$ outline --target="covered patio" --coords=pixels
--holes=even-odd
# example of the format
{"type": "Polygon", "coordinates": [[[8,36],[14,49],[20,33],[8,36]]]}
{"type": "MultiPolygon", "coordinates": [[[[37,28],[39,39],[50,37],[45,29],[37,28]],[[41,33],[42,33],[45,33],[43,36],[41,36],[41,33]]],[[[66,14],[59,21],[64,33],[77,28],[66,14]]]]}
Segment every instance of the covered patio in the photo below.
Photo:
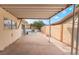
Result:
{"type": "MultiPolygon", "coordinates": [[[[76,38],[73,37],[73,33],[74,34],[72,29],[74,28],[78,28],[77,29],[79,28],[74,26],[77,26],[73,23],[75,23],[75,19],[78,14],[76,13],[79,12],[79,8],[77,8],[74,6],[73,9],[74,9],[73,12],[72,12],[65,17],[61,21],[51,24],[51,20],[50,19],[54,16],[71,6],[72,6],[74,5],[69,4],[17,4],[19,5],[15,4],[16,5],[10,4],[11,5],[5,4],[1,4],[0,7],[0,16],[1,14],[0,22],[1,20],[0,24],[2,28],[0,30],[1,30],[0,39],[1,37],[0,42],[0,49],[1,47],[0,52],[1,50],[0,54],[6,55],[5,54],[14,55],[18,54],[21,55],[25,54],[23,55],[56,55],[54,54],[58,55],[75,54],[74,51],[77,51],[76,52],[77,55],[78,53],[78,38],[77,38],[76,45],[76,50],[75,50],[74,43],[73,44],[74,40],[72,39],[76,39],[76,38]],[[23,35],[22,32],[22,23],[23,25],[22,21],[25,19],[33,19],[38,20],[36,19],[41,20],[48,20],[48,24],[42,27],[41,28],[41,32],[31,32],[27,35],[23,35]],[[5,23],[4,26],[2,25],[4,22],[4,19],[8,19],[11,20],[11,25],[13,20],[14,21],[16,26],[17,27],[13,28],[12,25],[10,29],[5,29],[5,27],[4,29],[5,23]],[[5,38],[4,36],[5,34],[5,38]],[[67,20],[69,21],[66,21],[67,20]],[[10,35],[7,35],[8,34],[10,35]]],[[[79,21],[78,18],[77,21],[79,21]]],[[[79,34],[77,33],[76,33],[77,35],[79,34]]],[[[64,12],[63,13],[64,15],[64,12]]]]}

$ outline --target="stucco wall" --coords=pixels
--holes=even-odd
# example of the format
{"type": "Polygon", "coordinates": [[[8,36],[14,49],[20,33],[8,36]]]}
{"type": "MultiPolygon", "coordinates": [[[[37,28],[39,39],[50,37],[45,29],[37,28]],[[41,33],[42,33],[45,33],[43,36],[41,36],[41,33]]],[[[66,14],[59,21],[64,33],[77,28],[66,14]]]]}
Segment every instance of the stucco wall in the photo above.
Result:
{"type": "MultiPolygon", "coordinates": [[[[72,20],[73,20],[73,18],[70,18],[69,21],[67,21],[63,23],[63,30],[62,30],[62,24],[59,24],[59,25],[51,25],[51,36],[56,39],[61,41],[62,38],[62,42],[68,45],[71,45],[71,37],[72,37],[72,20]],[[62,33],[61,31],[63,31],[62,33]]],[[[49,32],[49,29],[48,29],[49,26],[44,26],[41,29],[44,34],[47,35],[47,33],[49,32]]],[[[74,29],[74,44],[76,42],[76,36],[77,36],[76,34],[78,33],[76,31],[77,31],[77,24],[75,24],[75,29],[74,29]]],[[[75,45],[75,44],[74,45],[75,45]]]]}
{"type": "MultiPolygon", "coordinates": [[[[59,40],[61,39],[61,34],[60,36],[61,32],[61,25],[57,25],[55,26],[51,26],[51,36],[56,39],[59,40]]],[[[49,26],[45,26],[41,28],[42,32],[46,34],[47,35],[49,35],[50,31],[49,32],[50,27],[49,26]]]]}
{"type": "MultiPolygon", "coordinates": [[[[63,28],[62,28],[62,24],[59,24],[59,25],[53,25],[51,26],[51,37],[53,37],[53,38],[63,42],[69,45],[71,45],[72,24],[70,22],[63,23],[63,28]],[[62,31],[64,31],[62,32],[62,31]],[[62,30],[63,29],[63,30],[62,30]]],[[[47,33],[49,33],[49,29],[48,30],[49,26],[44,26],[41,28],[42,32],[46,35],[47,35],[47,33]]]]}
{"type": "MultiPolygon", "coordinates": [[[[64,42],[69,45],[71,45],[72,33],[72,20],[74,19],[70,18],[69,20],[71,20],[63,24],[63,42],[64,42]]],[[[77,43],[76,42],[77,30],[77,23],[75,23],[74,30],[74,43],[77,43]]],[[[74,45],[75,45],[76,44],[74,44],[74,45]]]]}
{"type": "Polygon", "coordinates": [[[4,26],[4,22],[3,24],[4,20],[3,21],[4,17],[6,17],[17,22],[17,26],[18,25],[20,21],[16,19],[18,18],[15,17],[11,14],[0,7],[0,50],[4,50],[6,47],[14,42],[20,37],[21,37],[22,29],[21,31],[21,26],[17,29],[11,29],[13,30],[9,29],[5,29],[4,26]]]}

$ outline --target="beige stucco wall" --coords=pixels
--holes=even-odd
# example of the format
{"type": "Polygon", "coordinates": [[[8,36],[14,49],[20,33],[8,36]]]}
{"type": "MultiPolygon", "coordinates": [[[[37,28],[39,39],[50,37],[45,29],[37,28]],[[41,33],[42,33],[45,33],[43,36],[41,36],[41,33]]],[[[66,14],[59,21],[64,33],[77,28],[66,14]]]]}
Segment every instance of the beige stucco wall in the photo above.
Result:
{"type": "MultiPolygon", "coordinates": [[[[71,39],[72,39],[72,20],[73,20],[73,18],[68,19],[71,20],[63,24],[63,42],[65,42],[66,44],[71,45],[71,39]]],[[[76,43],[76,35],[77,35],[77,23],[76,22],[74,27],[74,43],[76,43]]],[[[74,45],[75,45],[75,44],[74,45]]]]}
{"type": "Polygon", "coordinates": [[[21,29],[21,25],[20,27],[16,29],[11,29],[13,30],[9,29],[5,29],[4,26],[4,22],[3,24],[4,20],[3,22],[4,17],[6,17],[17,22],[17,27],[20,21],[16,19],[18,18],[15,17],[11,14],[0,7],[0,50],[4,50],[6,47],[14,42],[20,37],[21,37],[22,30],[21,29]]]}
{"type": "MultiPolygon", "coordinates": [[[[62,24],[59,24],[59,25],[51,25],[51,35],[54,38],[61,41],[61,37],[64,39],[62,40],[63,43],[67,44],[67,45],[71,45],[71,37],[72,37],[72,20],[73,20],[73,18],[71,18],[69,20],[63,23],[63,32],[61,32],[62,31],[62,26],[61,26],[62,24]],[[63,33],[63,37],[61,36],[61,33],[63,33]]],[[[49,29],[48,28],[49,26],[44,26],[41,29],[43,33],[47,35],[47,33],[49,33],[49,29]]],[[[77,31],[77,24],[75,23],[75,30],[74,30],[74,43],[76,42],[76,37],[77,35],[76,34],[78,33],[76,31],[77,31]]],[[[76,18],[76,17],[75,17],[76,18]]],[[[75,45],[75,44],[74,45],[75,45]]]]}
{"type": "Polygon", "coordinates": [[[71,41],[72,31],[72,24],[63,24],[63,42],[69,45],[71,45],[71,41]]]}
{"type": "MultiPolygon", "coordinates": [[[[72,18],[70,20],[64,23],[63,23],[63,32],[61,32],[62,31],[62,24],[59,24],[59,25],[51,25],[51,37],[55,38],[56,39],[61,41],[61,38],[63,39],[62,41],[63,41],[65,44],[71,45],[71,35],[72,35],[72,18]],[[63,34],[63,37],[62,37],[62,34],[63,34]]],[[[41,29],[43,33],[45,33],[47,35],[47,33],[49,33],[49,29],[48,28],[49,28],[49,26],[44,26],[41,29]]],[[[76,37],[76,33],[75,33],[74,41],[76,38],[75,38],[76,37]]],[[[74,32],[76,32],[76,29],[75,30],[74,32]]],[[[76,26],[75,27],[76,28],[76,26]]],[[[74,42],[75,42],[75,41],[74,42]]]]}
{"type": "Polygon", "coordinates": [[[51,36],[56,39],[59,40],[61,40],[61,25],[54,25],[56,26],[51,26],[51,36]]]}
{"type": "MultiPolygon", "coordinates": [[[[63,24],[63,42],[67,44],[71,44],[71,27],[72,29],[71,24],[63,24]]],[[[61,25],[52,25],[51,28],[51,37],[53,37],[53,38],[58,40],[61,41],[61,32],[62,34],[61,30],[62,32],[61,28],[62,29],[61,25]]],[[[45,26],[43,27],[42,28],[42,32],[47,35],[49,32],[49,28],[48,30],[49,26],[45,26]]]]}
{"type": "MultiPolygon", "coordinates": [[[[51,26],[51,36],[56,39],[59,40],[61,39],[61,34],[60,36],[61,32],[61,25],[57,25],[55,26],[51,26]]],[[[41,31],[47,35],[49,35],[50,31],[49,32],[50,27],[48,26],[43,26],[41,29],[41,31]]]]}

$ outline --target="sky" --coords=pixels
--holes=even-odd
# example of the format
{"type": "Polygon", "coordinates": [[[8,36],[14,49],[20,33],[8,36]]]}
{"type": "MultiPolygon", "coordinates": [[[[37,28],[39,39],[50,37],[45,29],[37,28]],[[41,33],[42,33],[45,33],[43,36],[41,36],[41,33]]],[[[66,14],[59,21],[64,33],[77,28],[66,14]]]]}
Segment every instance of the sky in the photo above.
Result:
{"type": "Polygon", "coordinates": [[[47,25],[48,23],[49,25],[49,19],[43,19],[45,20],[41,19],[43,20],[37,19],[24,19],[29,23],[27,24],[31,24],[35,22],[36,21],[43,21],[43,23],[47,25]]]}
{"type": "MultiPolygon", "coordinates": [[[[56,22],[60,21],[69,14],[73,12],[73,5],[69,7],[59,13],[47,20],[43,19],[45,20],[41,20],[43,21],[45,25],[50,25],[56,22]],[[49,22],[50,19],[50,24],[49,22]]],[[[26,21],[30,24],[34,22],[35,21],[40,21],[37,19],[38,20],[34,19],[36,20],[32,19],[26,19],[26,21]]]]}
{"type": "Polygon", "coordinates": [[[73,5],[69,7],[59,13],[54,16],[50,18],[51,24],[52,24],[61,20],[68,15],[73,12],[73,5]]]}

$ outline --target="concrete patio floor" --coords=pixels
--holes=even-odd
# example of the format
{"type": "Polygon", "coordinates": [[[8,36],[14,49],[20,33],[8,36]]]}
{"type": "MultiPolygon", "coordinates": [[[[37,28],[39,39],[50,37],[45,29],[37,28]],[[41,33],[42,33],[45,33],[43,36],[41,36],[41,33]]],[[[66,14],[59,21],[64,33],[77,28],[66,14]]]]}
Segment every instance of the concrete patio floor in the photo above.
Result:
{"type": "Polygon", "coordinates": [[[0,52],[1,55],[65,55],[65,53],[55,46],[53,43],[51,45],[48,41],[48,37],[47,39],[46,36],[43,34],[39,32],[35,32],[37,33],[30,33],[27,35],[23,36],[20,38],[15,42],[6,48],[4,51],[0,52]]]}

